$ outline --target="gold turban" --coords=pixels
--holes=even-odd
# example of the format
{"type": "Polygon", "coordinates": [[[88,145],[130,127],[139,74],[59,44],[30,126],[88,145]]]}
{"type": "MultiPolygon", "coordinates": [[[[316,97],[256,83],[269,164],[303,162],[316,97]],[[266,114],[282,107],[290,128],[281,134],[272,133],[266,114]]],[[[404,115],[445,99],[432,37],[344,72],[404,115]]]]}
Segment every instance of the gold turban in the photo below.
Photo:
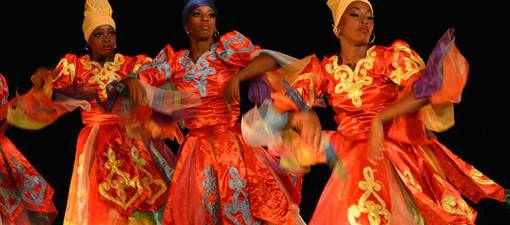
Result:
{"type": "Polygon", "coordinates": [[[105,25],[109,25],[116,29],[115,22],[112,17],[112,9],[108,1],[109,0],[86,0],[85,5],[84,18],[82,28],[84,35],[85,39],[87,42],[93,30],[100,26],[105,25]]]}
{"type": "Polygon", "coordinates": [[[358,2],[363,2],[369,5],[373,12],[373,9],[371,3],[367,0],[327,0],[327,4],[330,9],[331,10],[334,21],[334,29],[335,31],[341,19],[343,14],[349,5],[353,2],[360,1],[358,2]]]}

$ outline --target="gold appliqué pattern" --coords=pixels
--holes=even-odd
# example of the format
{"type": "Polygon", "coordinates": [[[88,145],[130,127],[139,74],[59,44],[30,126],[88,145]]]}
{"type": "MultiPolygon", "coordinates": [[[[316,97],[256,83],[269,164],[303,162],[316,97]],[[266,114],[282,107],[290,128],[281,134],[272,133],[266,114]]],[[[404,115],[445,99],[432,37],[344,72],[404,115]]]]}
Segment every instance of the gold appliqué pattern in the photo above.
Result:
{"type": "Polygon", "coordinates": [[[476,169],[473,168],[469,173],[469,174],[474,181],[480,184],[485,185],[491,185],[495,184],[495,182],[487,178],[487,179],[482,178],[484,177],[483,173],[482,173],[476,169]]]}
{"type": "Polygon", "coordinates": [[[413,176],[409,170],[407,170],[403,172],[403,176],[407,179],[403,179],[407,185],[411,186],[412,187],[411,192],[414,193],[418,192],[422,192],[422,188],[420,184],[417,182],[416,181],[413,176]]]}
{"type": "Polygon", "coordinates": [[[102,196],[120,206],[124,209],[126,209],[135,202],[142,192],[143,188],[138,178],[130,178],[128,173],[124,172],[120,168],[124,162],[121,160],[117,160],[115,153],[110,147],[107,152],[108,162],[105,163],[105,167],[110,171],[107,177],[107,181],[99,184],[99,191],[102,196]],[[128,199],[128,193],[125,191],[128,189],[134,189],[135,191],[132,196],[128,199]],[[113,190],[114,196],[109,192],[113,190]]]}
{"type": "Polygon", "coordinates": [[[473,220],[473,214],[471,210],[465,201],[461,199],[458,200],[460,201],[456,201],[455,197],[451,195],[448,195],[443,198],[442,202],[442,206],[445,211],[450,214],[453,214],[465,216],[470,220],[473,220]]]}
{"type": "Polygon", "coordinates": [[[363,174],[365,179],[364,181],[360,181],[358,185],[361,190],[365,191],[360,198],[357,205],[353,205],[349,207],[348,212],[348,220],[351,225],[358,225],[356,219],[360,217],[362,213],[364,214],[368,214],[368,218],[370,225],[377,225],[381,224],[383,218],[387,224],[391,224],[390,221],[390,214],[386,207],[385,202],[377,192],[381,190],[381,182],[374,179],[374,170],[370,167],[365,167],[363,170],[363,174]],[[375,198],[376,202],[367,199],[370,197],[375,198]]]}
{"type": "Polygon", "coordinates": [[[137,167],[139,171],[146,175],[141,179],[141,182],[143,186],[147,191],[148,189],[148,194],[149,198],[145,201],[149,204],[153,204],[155,201],[157,199],[165,193],[168,188],[164,181],[161,179],[154,179],[154,178],[150,172],[144,167],[146,163],[144,159],[140,157],[139,152],[139,151],[136,147],[132,147],[131,150],[131,156],[137,167]],[[153,185],[159,187],[159,190],[155,193],[154,194],[153,185]]]}
{"type": "Polygon", "coordinates": [[[55,80],[62,75],[69,76],[71,77],[71,81],[74,81],[76,72],[76,67],[74,63],[69,63],[67,59],[68,58],[63,58],[59,63],[57,67],[57,68],[61,66],[62,68],[60,72],[55,80]]]}
{"type": "Polygon", "coordinates": [[[409,79],[413,75],[425,68],[425,64],[419,56],[415,56],[410,48],[401,44],[397,44],[394,49],[392,65],[395,70],[391,72],[390,76],[389,76],[392,81],[397,84],[400,85],[402,81],[409,79]],[[409,56],[407,57],[400,57],[403,53],[409,56]],[[404,64],[402,67],[402,63],[404,64]]]}
{"type": "Polygon", "coordinates": [[[371,84],[373,80],[373,78],[367,75],[367,71],[372,69],[374,65],[376,54],[373,47],[367,51],[367,56],[359,61],[356,65],[353,72],[350,67],[346,65],[338,65],[338,57],[336,56],[332,57],[332,62],[326,64],[325,68],[327,72],[334,75],[334,79],[338,81],[335,87],[334,92],[338,94],[345,92],[347,93],[347,97],[352,100],[352,104],[356,107],[360,107],[362,104],[361,96],[363,95],[362,87],[371,84]]]}
{"type": "Polygon", "coordinates": [[[134,68],[133,66],[133,71],[131,72],[136,73],[139,71],[140,67],[144,65],[152,62],[152,59],[150,57],[146,57],[143,61],[144,62],[135,64],[134,68]]]}
{"type": "Polygon", "coordinates": [[[88,58],[82,58],[80,61],[86,70],[93,70],[93,76],[88,80],[89,84],[98,84],[101,90],[101,94],[105,97],[107,96],[106,90],[106,86],[113,81],[119,80],[121,77],[117,73],[121,66],[125,61],[124,56],[120,55],[121,54],[116,54],[113,62],[105,62],[103,66],[96,62],[92,61],[88,58]]]}

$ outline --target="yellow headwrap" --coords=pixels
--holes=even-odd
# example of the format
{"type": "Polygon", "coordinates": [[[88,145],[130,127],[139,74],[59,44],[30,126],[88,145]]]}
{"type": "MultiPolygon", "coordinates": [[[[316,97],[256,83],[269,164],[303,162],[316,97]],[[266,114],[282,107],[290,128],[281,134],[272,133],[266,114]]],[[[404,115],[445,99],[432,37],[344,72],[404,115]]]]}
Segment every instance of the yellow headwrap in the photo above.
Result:
{"type": "Polygon", "coordinates": [[[360,1],[358,2],[363,2],[369,5],[373,12],[373,9],[371,3],[367,0],[328,0],[327,3],[328,6],[332,12],[332,14],[334,21],[334,26],[333,30],[336,31],[336,29],[341,19],[343,14],[349,5],[353,2],[360,1]]]}
{"type": "Polygon", "coordinates": [[[115,22],[112,17],[112,9],[108,1],[109,0],[86,0],[85,5],[84,18],[82,28],[84,35],[85,39],[87,42],[93,30],[100,26],[105,25],[109,25],[116,29],[115,22]]]}

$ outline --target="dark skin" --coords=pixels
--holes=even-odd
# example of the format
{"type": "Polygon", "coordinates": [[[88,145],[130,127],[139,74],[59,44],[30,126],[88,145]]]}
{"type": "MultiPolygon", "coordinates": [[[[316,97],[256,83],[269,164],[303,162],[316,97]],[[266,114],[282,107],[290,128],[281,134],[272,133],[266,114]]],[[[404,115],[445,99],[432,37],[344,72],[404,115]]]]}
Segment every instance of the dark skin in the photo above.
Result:
{"type": "MultiPolygon", "coordinates": [[[[214,41],[214,35],[217,31],[216,22],[216,12],[210,6],[200,6],[193,10],[185,26],[185,30],[189,37],[191,57],[195,63],[203,53],[209,50],[214,41]]],[[[261,54],[253,59],[248,65],[232,76],[232,78],[225,88],[224,95],[226,106],[230,111],[230,103],[240,100],[240,94],[239,86],[240,82],[262,75],[268,71],[276,68],[277,64],[271,56],[265,54],[261,54]]],[[[289,127],[294,127],[300,132],[305,141],[318,148],[320,145],[321,129],[320,122],[316,114],[312,111],[308,112],[299,112],[291,113],[289,121],[289,127]]]]}
{"type": "Polygon", "coordinates": [[[190,45],[191,58],[195,63],[201,55],[205,52],[209,50],[211,46],[214,42],[214,33],[217,32],[216,23],[216,13],[211,7],[205,6],[201,6],[196,8],[192,11],[188,20],[185,26],[185,30],[189,37],[190,45]]]}
{"type": "Polygon", "coordinates": [[[89,54],[92,60],[102,65],[106,62],[110,62],[114,60],[115,53],[114,52],[117,43],[116,38],[116,31],[112,26],[108,25],[103,25],[94,29],[90,36],[88,40],[89,54]]]}

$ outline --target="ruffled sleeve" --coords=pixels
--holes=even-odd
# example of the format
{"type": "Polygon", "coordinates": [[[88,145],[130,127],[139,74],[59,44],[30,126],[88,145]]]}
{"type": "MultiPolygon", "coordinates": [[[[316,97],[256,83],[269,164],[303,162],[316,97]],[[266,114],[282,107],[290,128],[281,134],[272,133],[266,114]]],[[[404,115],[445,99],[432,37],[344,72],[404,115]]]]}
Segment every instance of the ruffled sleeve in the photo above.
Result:
{"type": "Polygon", "coordinates": [[[389,47],[382,47],[376,48],[377,56],[377,64],[374,66],[377,73],[386,75],[391,81],[400,86],[402,91],[401,94],[404,95],[411,91],[413,83],[419,78],[421,73],[425,68],[425,63],[421,58],[408,44],[403,41],[397,40],[389,47]]]}
{"type": "Polygon", "coordinates": [[[431,131],[441,132],[446,130],[454,125],[453,107],[453,103],[459,103],[462,91],[466,82],[469,69],[468,63],[455,46],[453,34],[453,30],[449,29],[437,43],[431,55],[427,61],[427,66],[422,68],[423,63],[409,47],[398,40],[391,48],[398,49],[398,55],[393,54],[391,62],[388,70],[389,76],[394,82],[403,86],[403,90],[399,95],[400,98],[412,91],[417,98],[428,98],[430,103],[415,113],[394,118],[392,126],[389,132],[389,136],[395,139],[406,142],[415,143],[426,143],[435,137],[431,131]],[[405,55],[402,59],[400,55],[405,55]]]}
{"type": "Polygon", "coordinates": [[[461,95],[467,81],[469,70],[469,65],[467,61],[456,46],[453,28],[449,28],[437,43],[427,62],[427,66],[422,75],[414,84],[413,90],[417,98],[422,98],[426,97],[430,100],[430,104],[424,107],[420,112],[427,128],[432,131],[441,132],[449,128],[454,125],[453,107],[453,103],[459,103],[461,100],[461,95]]]}
{"type": "Polygon", "coordinates": [[[13,100],[7,111],[7,120],[10,124],[20,128],[34,130],[41,129],[54,122],[62,115],[79,107],[89,110],[91,105],[85,100],[77,100],[58,93],[59,89],[66,93],[70,91],[76,82],[76,65],[78,58],[74,55],[68,54],[61,59],[59,63],[53,71],[42,69],[37,70],[36,74],[45,77],[52,77],[39,89],[32,88],[29,92],[22,95],[17,95],[13,100]],[[55,89],[57,93],[53,93],[55,89]]]}
{"type": "Polygon", "coordinates": [[[272,95],[276,109],[280,112],[298,110],[308,110],[315,106],[324,106],[324,96],[327,90],[327,86],[329,82],[325,73],[323,73],[322,64],[314,55],[311,55],[295,62],[284,66],[276,71],[271,72],[266,75],[268,80],[275,91],[272,95]],[[289,104],[292,101],[295,105],[289,104]],[[292,100],[289,102],[286,98],[292,100]]]}
{"type": "Polygon", "coordinates": [[[155,86],[159,86],[166,82],[171,80],[173,70],[172,67],[174,60],[175,56],[175,52],[173,48],[168,44],[158,53],[158,55],[152,59],[154,60],[148,60],[145,58],[142,66],[138,70],[134,70],[130,77],[138,77],[142,81],[150,85],[155,86]]]}
{"type": "Polygon", "coordinates": [[[78,56],[71,54],[66,54],[59,62],[56,67],[55,66],[54,72],[57,76],[55,78],[52,83],[52,88],[55,90],[63,89],[70,86],[75,82],[76,78],[76,72],[78,60],[78,56]]]}
{"type": "Polygon", "coordinates": [[[244,67],[254,59],[261,47],[255,45],[246,37],[240,33],[236,31],[232,31],[224,35],[220,39],[220,44],[217,46],[216,51],[217,56],[224,62],[232,66],[237,67],[244,67]]]}

